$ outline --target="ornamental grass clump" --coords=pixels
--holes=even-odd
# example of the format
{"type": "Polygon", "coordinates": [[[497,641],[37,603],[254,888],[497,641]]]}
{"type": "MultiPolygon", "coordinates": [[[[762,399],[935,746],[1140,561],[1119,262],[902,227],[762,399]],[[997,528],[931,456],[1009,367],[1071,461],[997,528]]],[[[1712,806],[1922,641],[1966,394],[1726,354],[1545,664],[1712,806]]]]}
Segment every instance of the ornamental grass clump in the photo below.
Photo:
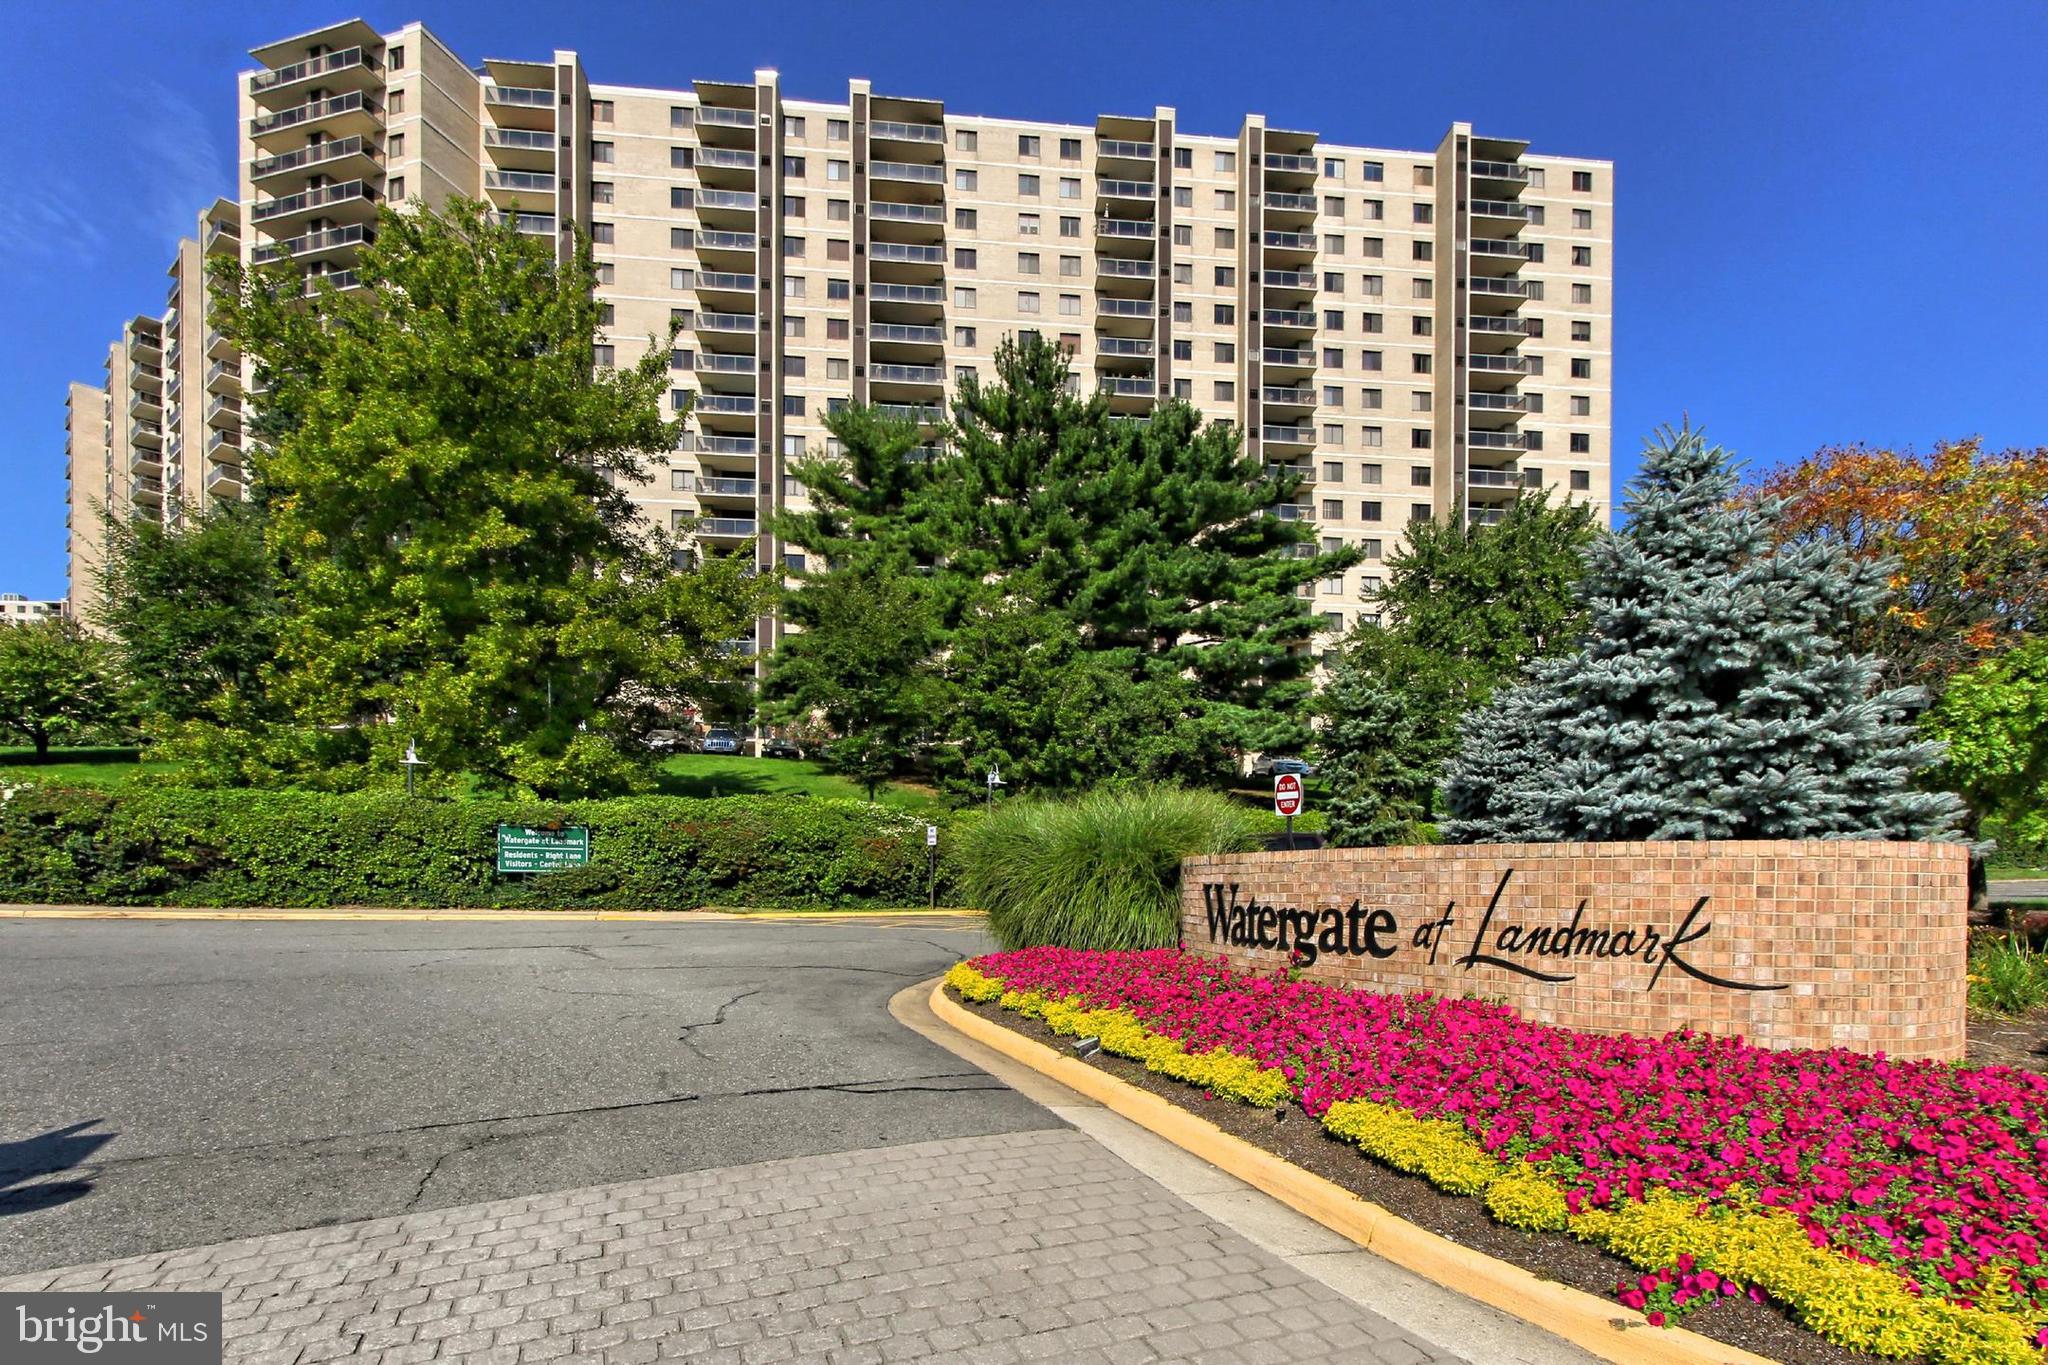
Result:
{"type": "Polygon", "coordinates": [[[962,889],[969,903],[987,911],[991,933],[1007,950],[1045,944],[1084,949],[1144,949],[1174,944],[1178,936],[1181,859],[1191,855],[1250,851],[1260,845],[1252,813],[1217,794],[1160,786],[1104,788],[1068,801],[1020,800],[997,807],[965,833],[959,857],[962,889]]]}
{"type": "Polygon", "coordinates": [[[2048,1002],[2048,958],[2017,938],[2000,937],[1981,942],[1971,953],[1969,962],[1970,1002],[1974,1008],[2004,1015],[2024,1015],[2048,1002]]]}

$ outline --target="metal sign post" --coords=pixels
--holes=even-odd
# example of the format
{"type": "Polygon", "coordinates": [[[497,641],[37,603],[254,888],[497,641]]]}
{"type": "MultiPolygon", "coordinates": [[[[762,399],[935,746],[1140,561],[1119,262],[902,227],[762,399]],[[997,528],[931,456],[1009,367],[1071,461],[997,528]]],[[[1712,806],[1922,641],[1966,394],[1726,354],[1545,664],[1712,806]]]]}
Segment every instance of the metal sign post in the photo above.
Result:
{"type": "Polygon", "coordinates": [[[937,825],[927,824],[926,829],[926,843],[928,858],[928,907],[936,910],[936,871],[938,836],[938,829],[937,825]]]}
{"type": "Polygon", "coordinates": [[[992,803],[995,792],[998,787],[1006,784],[1000,775],[998,767],[992,765],[987,771],[985,779],[986,783],[989,803],[992,803]]]}

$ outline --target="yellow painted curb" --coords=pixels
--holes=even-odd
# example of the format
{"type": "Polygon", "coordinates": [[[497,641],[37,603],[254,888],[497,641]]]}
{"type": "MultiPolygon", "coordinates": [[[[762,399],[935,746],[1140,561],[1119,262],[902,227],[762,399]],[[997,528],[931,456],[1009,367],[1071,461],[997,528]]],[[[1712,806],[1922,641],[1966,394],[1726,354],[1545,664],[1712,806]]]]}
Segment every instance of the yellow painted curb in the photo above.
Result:
{"type": "Polygon", "coordinates": [[[1615,1365],[1779,1365],[1773,1360],[1683,1329],[1651,1327],[1641,1314],[1578,1289],[1548,1280],[1434,1234],[1161,1098],[966,1009],[946,995],[942,982],[932,990],[931,1009],[940,1020],[976,1041],[1051,1078],[1266,1193],[1370,1251],[1425,1278],[1548,1331],[1615,1365]]]}
{"type": "Polygon", "coordinates": [[[784,911],[762,912],[706,910],[680,911],[537,911],[512,909],[446,910],[258,909],[136,907],[38,907],[0,906],[0,919],[73,919],[310,922],[599,922],[671,923],[749,921],[798,922],[888,921],[909,918],[979,918],[980,911],[913,910],[909,911],[784,911]]]}

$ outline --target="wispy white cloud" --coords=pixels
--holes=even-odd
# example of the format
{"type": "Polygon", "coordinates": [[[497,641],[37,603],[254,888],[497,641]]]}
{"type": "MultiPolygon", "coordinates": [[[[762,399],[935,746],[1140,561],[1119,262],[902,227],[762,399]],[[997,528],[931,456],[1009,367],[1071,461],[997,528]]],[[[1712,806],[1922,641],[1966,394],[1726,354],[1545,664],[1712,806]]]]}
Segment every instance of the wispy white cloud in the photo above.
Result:
{"type": "Polygon", "coordinates": [[[136,187],[138,217],[168,243],[194,232],[198,212],[217,197],[235,195],[234,177],[218,151],[218,130],[195,104],[158,82],[144,79],[136,85],[136,98],[143,107],[133,122],[140,180],[136,187]]]}

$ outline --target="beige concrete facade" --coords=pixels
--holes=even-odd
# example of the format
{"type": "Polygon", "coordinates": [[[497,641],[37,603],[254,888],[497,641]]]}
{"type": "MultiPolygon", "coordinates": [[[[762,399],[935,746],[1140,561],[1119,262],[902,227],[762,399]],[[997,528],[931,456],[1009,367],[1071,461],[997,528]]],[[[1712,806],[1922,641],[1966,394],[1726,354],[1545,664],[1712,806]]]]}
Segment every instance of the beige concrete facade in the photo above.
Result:
{"type": "Polygon", "coordinates": [[[1370,593],[1411,517],[1494,518],[1517,488],[1542,484],[1608,511],[1614,186],[1611,162],[1542,155],[1455,123],[1434,149],[1404,152],[1267,127],[1257,114],[1226,136],[1186,132],[1170,107],[1076,125],[961,114],[935,101],[878,94],[857,78],[832,102],[786,97],[774,72],[655,90],[591,82],[575,52],[468,65],[418,23],[386,34],[355,20],[253,50],[259,68],[241,75],[240,249],[248,262],[289,255],[342,288],[380,204],[481,197],[566,251],[572,222],[593,236],[612,364],[629,364],[676,322],[672,404],[691,410],[681,448],[654,454],[639,506],[709,548],[750,551],[765,569],[801,561],[765,530],[775,509],[803,502],[789,469],[799,454],[831,446],[823,419],[837,403],[872,402],[934,418],[960,375],[987,371],[1001,339],[1030,329],[1071,346],[1078,380],[1134,419],[1174,394],[1243,429],[1248,450],[1309,479],[1284,516],[1313,523],[1324,543],[1362,545],[1366,563],[1316,590],[1332,633],[1371,617],[1370,593]]]}

